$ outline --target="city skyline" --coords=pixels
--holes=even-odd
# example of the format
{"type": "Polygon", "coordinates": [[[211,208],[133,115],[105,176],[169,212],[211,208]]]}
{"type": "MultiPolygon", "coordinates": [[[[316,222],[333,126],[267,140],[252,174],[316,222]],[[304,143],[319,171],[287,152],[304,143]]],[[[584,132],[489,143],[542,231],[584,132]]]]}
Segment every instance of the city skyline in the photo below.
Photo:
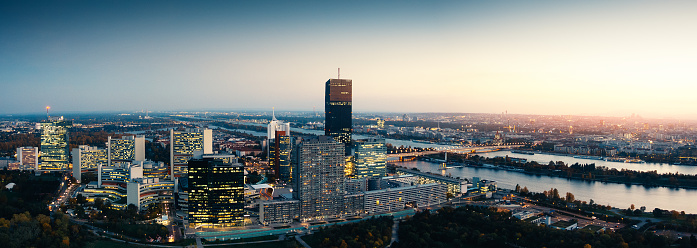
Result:
{"type": "Polygon", "coordinates": [[[697,119],[697,115],[687,110],[697,102],[690,94],[697,88],[691,69],[697,65],[696,35],[688,29],[697,21],[690,11],[697,3],[678,1],[658,3],[628,1],[569,3],[535,1],[522,3],[436,2],[329,3],[315,2],[287,3],[282,2],[244,3],[133,2],[3,3],[0,9],[0,32],[5,38],[0,44],[0,79],[4,88],[0,108],[0,114],[41,113],[48,104],[56,112],[149,111],[224,109],[269,109],[281,106],[287,110],[322,110],[322,82],[338,76],[335,68],[343,68],[340,78],[354,79],[354,112],[447,112],[470,113],[561,114],[604,116],[626,116],[633,113],[650,118],[697,119]]]}

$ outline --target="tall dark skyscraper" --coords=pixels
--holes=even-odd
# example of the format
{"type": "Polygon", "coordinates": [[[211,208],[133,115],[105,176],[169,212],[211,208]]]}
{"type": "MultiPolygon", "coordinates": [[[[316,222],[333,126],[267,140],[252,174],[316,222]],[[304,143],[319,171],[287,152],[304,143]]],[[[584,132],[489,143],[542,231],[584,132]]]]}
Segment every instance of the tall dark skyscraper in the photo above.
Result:
{"type": "Polygon", "coordinates": [[[226,163],[221,160],[209,158],[193,159],[188,161],[188,184],[189,188],[188,197],[188,205],[189,227],[203,226],[216,228],[221,227],[237,226],[242,223],[244,203],[244,166],[238,163],[226,163]]]}
{"type": "Polygon", "coordinates": [[[333,137],[337,141],[348,145],[351,141],[352,125],[352,79],[330,79],[326,82],[325,105],[325,135],[333,137]]]}
{"type": "Polygon", "coordinates": [[[284,135],[285,131],[276,131],[275,139],[273,139],[273,145],[270,149],[270,155],[269,162],[272,168],[276,171],[276,175],[277,179],[287,183],[291,182],[292,174],[291,162],[290,158],[292,147],[292,137],[288,135],[284,135]]]}

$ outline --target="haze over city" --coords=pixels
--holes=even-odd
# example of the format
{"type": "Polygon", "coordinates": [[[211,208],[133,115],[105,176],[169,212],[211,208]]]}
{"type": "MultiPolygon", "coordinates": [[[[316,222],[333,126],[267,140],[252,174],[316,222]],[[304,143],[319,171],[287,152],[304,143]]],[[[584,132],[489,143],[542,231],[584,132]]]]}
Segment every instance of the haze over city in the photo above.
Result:
{"type": "Polygon", "coordinates": [[[697,65],[695,2],[594,1],[574,2],[530,1],[481,2],[477,1],[451,2],[211,2],[199,3],[176,1],[129,2],[28,2],[3,2],[0,11],[0,53],[1,114],[40,113],[49,104],[55,112],[99,111],[246,109],[311,110],[323,106],[323,83],[329,78],[337,78],[337,68],[341,68],[341,78],[353,79],[354,111],[512,113],[628,116],[634,113],[643,117],[693,119],[697,117],[690,109],[697,101],[692,94],[697,90],[696,77],[692,71],[697,65]]]}

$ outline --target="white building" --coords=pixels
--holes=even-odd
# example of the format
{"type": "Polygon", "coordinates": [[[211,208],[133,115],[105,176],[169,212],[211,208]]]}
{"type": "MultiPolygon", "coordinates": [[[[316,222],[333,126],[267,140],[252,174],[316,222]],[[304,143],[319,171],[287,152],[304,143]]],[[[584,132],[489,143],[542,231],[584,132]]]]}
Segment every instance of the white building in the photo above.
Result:
{"type": "Polygon", "coordinates": [[[159,178],[136,178],[129,181],[127,185],[127,205],[134,204],[138,209],[143,210],[154,204],[167,203],[174,203],[174,196],[173,192],[174,186],[174,182],[170,180],[159,180],[159,178]]]}
{"type": "Polygon", "coordinates": [[[432,183],[430,184],[419,185],[396,188],[391,188],[380,190],[368,191],[364,192],[364,209],[367,214],[383,213],[403,210],[408,207],[426,207],[439,204],[446,202],[446,192],[448,191],[448,187],[444,184],[432,183]]]}
{"type": "Polygon", "coordinates": [[[83,172],[92,171],[98,171],[98,165],[105,165],[108,163],[108,159],[107,150],[105,149],[83,145],[81,145],[77,148],[73,148],[71,154],[72,152],[73,166],[73,176],[77,181],[78,183],[82,181],[81,176],[83,172]]]}
{"type": "Polygon", "coordinates": [[[39,152],[39,147],[17,147],[17,155],[16,159],[19,163],[19,170],[38,170],[39,152]]]}

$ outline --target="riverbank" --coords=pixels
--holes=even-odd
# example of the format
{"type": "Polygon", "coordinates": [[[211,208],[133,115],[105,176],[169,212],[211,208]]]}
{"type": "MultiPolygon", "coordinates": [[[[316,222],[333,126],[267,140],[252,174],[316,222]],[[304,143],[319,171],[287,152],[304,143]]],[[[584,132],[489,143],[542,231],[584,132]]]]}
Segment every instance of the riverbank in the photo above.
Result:
{"type": "MultiPolygon", "coordinates": [[[[610,183],[618,184],[642,186],[649,188],[662,187],[676,189],[697,189],[697,179],[675,179],[675,176],[682,177],[693,177],[697,178],[697,176],[673,175],[660,174],[649,172],[642,172],[625,170],[619,171],[614,169],[605,171],[605,170],[594,168],[587,171],[573,171],[566,164],[562,165],[554,164],[555,168],[558,167],[564,168],[567,170],[540,168],[547,166],[534,162],[521,163],[506,161],[499,161],[506,164],[499,164],[496,158],[484,158],[477,161],[468,160],[463,163],[451,162],[447,163],[446,169],[455,169],[462,167],[509,171],[523,174],[539,176],[546,176],[574,180],[580,181],[610,183]],[[600,172],[609,173],[607,174],[601,174],[600,172]]],[[[390,163],[398,164],[400,161],[390,161],[390,163]]],[[[433,162],[423,158],[419,159],[428,162],[433,162]]]]}

